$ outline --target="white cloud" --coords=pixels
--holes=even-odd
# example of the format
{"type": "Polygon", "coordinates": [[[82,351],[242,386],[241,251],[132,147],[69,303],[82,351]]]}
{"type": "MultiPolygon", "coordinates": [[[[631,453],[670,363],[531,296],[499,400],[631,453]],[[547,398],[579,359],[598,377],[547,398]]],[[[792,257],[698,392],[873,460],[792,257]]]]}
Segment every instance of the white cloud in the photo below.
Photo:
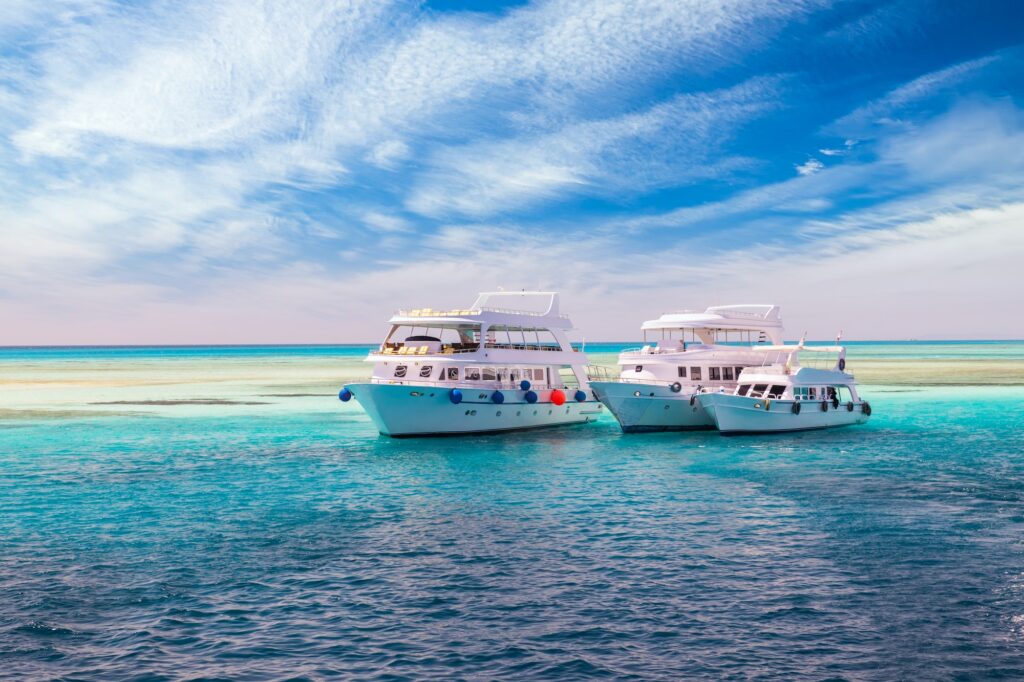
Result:
{"type": "Polygon", "coordinates": [[[892,90],[883,96],[858,108],[829,125],[827,129],[844,133],[863,134],[870,126],[884,120],[908,105],[929,97],[977,72],[998,59],[994,54],[984,57],[966,61],[920,76],[892,90]]]}
{"type": "Polygon", "coordinates": [[[810,158],[805,163],[797,165],[795,167],[799,175],[804,176],[812,175],[824,169],[824,164],[816,158],[810,158]]]}
{"type": "Polygon", "coordinates": [[[678,185],[694,179],[719,175],[742,161],[728,158],[710,158],[739,124],[775,106],[772,98],[777,95],[777,79],[759,78],[716,92],[680,95],[643,111],[610,118],[572,123],[553,132],[507,140],[481,142],[443,150],[430,161],[433,169],[419,182],[406,203],[411,210],[433,216],[455,213],[474,216],[485,216],[535,201],[576,192],[603,193],[642,190],[666,181],[678,185]]]}
{"type": "Polygon", "coordinates": [[[307,114],[301,106],[305,94],[322,86],[326,72],[342,50],[360,39],[387,8],[387,3],[371,0],[333,1],[293,0],[287,3],[258,3],[236,0],[223,4],[197,5],[145,22],[128,15],[105,19],[90,36],[71,40],[61,57],[48,60],[47,95],[39,102],[36,123],[15,135],[13,140],[25,151],[60,156],[77,153],[83,137],[98,135],[153,146],[190,149],[223,148],[260,135],[280,134],[299,125],[307,114]],[[69,58],[104,60],[96,75],[82,73],[91,65],[71,63],[69,58]],[[114,48],[120,53],[115,57],[96,54],[114,48]],[[112,45],[96,45],[100,39],[112,41],[112,45]]]}
{"type": "Polygon", "coordinates": [[[377,230],[383,232],[411,232],[413,228],[411,224],[406,220],[398,216],[386,214],[375,211],[371,211],[364,214],[363,219],[364,223],[377,230]]]}

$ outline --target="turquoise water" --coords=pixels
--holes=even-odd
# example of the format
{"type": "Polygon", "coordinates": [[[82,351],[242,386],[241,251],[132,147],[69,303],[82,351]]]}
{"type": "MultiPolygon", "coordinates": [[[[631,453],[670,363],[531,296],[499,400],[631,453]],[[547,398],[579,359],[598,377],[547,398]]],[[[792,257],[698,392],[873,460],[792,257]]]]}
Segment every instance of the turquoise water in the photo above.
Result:
{"type": "MultiPolygon", "coordinates": [[[[331,376],[308,390],[273,393],[261,377],[244,390],[263,397],[258,405],[165,406],[93,416],[20,414],[0,421],[0,665],[11,678],[138,679],[223,678],[510,679],[799,677],[864,679],[1021,678],[1024,669],[1024,387],[863,387],[875,413],[867,426],[798,435],[726,438],[713,433],[622,435],[613,420],[563,429],[471,438],[406,440],[380,438],[356,406],[337,403],[331,376]]],[[[79,375],[93,364],[120,377],[184,361],[246,363],[266,372],[318,363],[339,374],[360,371],[363,348],[299,348],[0,351],[0,374],[79,375]]],[[[937,352],[988,358],[1016,350],[947,344],[937,352]]],[[[880,345],[867,349],[879,355],[909,352],[880,345]]]]}

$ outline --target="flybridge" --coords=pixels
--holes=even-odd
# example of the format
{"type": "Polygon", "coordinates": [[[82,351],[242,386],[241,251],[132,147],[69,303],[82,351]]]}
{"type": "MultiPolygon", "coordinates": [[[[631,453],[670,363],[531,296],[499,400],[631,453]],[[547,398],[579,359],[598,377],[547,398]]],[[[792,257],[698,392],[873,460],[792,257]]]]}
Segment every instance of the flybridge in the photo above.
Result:
{"type": "Polygon", "coordinates": [[[673,340],[673,332],[679,332],[679,340],[710,344],[735,341],[747,343],[755,342],[782,343],[783,329],[779,306],[767,304],[743,304],[709,307],[703,312],[689,312],[667,313],[656,319],[644,322],[641,328],[647,341],[647,331],[660,331],[662,340],[673,340]]]}
{"type": "Polygon", "coordinates": [[[489,313],[504,315],[555,318],[568,321],[568,316],[559,313],[559,295],[555,292],[499,292],[481,292],[477,299],[469,309],[436,310],[428,308],[400,310],[396,313],[395,318],[479,318],[489,313]]]}

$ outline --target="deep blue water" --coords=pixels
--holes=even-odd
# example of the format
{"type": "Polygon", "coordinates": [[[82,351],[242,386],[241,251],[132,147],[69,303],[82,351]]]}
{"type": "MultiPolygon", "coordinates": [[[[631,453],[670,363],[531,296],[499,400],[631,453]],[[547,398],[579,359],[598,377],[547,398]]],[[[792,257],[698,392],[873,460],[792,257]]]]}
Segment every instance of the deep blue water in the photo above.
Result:
{"type": "Polygon", "coordinates": [[[395,440],[378,437],[356,407],[313,398],[312,408],[272,414],[154,415],[0,420],[0,677],[90,679],[301,678],[428,679],[738,678],[961,679],[1024,678],[1024,389],[971,387],[874,390],[874,418],[864,427],[797,435],[724,438],[713,433],[622,435],[613,421],[566,429],[474,438],[395,440]]]}

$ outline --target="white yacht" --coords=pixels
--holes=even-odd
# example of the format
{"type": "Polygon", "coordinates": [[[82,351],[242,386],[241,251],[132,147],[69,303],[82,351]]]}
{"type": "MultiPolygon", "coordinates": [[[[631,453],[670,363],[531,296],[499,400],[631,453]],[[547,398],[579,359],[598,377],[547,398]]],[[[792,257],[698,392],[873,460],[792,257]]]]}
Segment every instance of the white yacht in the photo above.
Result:
{"type": "Polygon", "coordinates": [[[765,347],[782,343],[783,330],[779,307],[772,305],[728,305],[708,307],[704,312],[671,313],[643,323],[644,347],[622,351],[618,360],[620,375],[603,377],[600,369],[591,369],[591,389],[618,419],[623,432],[711,429],[715,427],[713,419],[695,399],[702,390],[733,390],[742,371],[749,366],[761,366],[765,359],[765,347]]]}
{"type": "Polygon", "coordinates": [[[400,311],[390,319],[390,330],[381,346],[366,358],[374,367],[370,382],[346,385],[338,395],[343,402],[356,398],[382,434],[395,437],[493,432],[590,422],[598,417],[603,409],[587,385],[586,355],[573,347],[566,334],[573,327],[568,317],[559,313],[559,295],[553,292],[482,292],[470,308],[444,311],[428,309],[400,311]]]}
{"type": "Polygon", "coordinates": [[[776,356],[766,366],[746,368],[740,375],[738,386],[731,392],[706,392],[698,396],[697,401],[710,415],[720,432],[727,434],[797,431],[866,423],[871,414],[871,405],[859,396],[853,375],[846,371],[845,348],[841,346],[804,346],[802,342],[795,346],[778,346],[766,349],[776,356]],[[800,353],[834,353],[838,357],[833,367],[824,368],[800,366],[800,353]]]}

